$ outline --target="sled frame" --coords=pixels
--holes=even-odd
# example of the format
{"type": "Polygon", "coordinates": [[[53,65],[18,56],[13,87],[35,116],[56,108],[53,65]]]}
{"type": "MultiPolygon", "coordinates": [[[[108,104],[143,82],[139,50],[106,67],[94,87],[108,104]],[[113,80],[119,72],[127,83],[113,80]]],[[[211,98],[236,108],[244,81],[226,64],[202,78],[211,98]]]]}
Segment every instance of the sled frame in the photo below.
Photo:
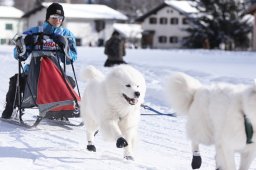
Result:
{"type": "MultiPolygon", "coordinates": [[[[21,83],[21,78],[22,70],[24,73],[24,68],[23,68],[21,59],[18,59],[18,73],[17,78],[15,95],[14,104],[13,108],[15,109],[17,106],[17,113],[19,120],[19,122],[17,122],[17,125],[20,125],[24,127],[29,128],[36,127],[44,118],[56,120],[63,120],[68,121],[68,118],[75,118],[80,117],[80,108],[76,99],[72,94],[76,104],[75,106],[75,110],[72,112],[71,110],[65,111],[58,111],[54,112],[50,111],[45,114],[46,115],[40,116],[40,112],[36,119],[34,123],[31,125],[26,124],[24,120],[23,122],[22,116],[26,113],[23,112],[24,109],[28,109],[37,108],[38,110],[38,104],[37,106],[36,101],[34,101],[35,105],[34,107],[28,108],[23,108],[22,105],[23,93],[22,95],[20,83],[21,83]],[[63,113],[58,113],[58,112],[62,112],[63,113]]],[[[64,59],[63,66],[61,66],[59,56],[55,56],[58,60],[59,68],[62,75],[62,78],[70,91],[68,84],[67,86],[68,81],[65,79],[66,73],[66,65],[67,57],[71,62],[72,69],[74,76],[76,85],[79,97],[81,97],[77,80],[74,67],[73,62],[67,54],[68,54],[67,49],[68,49],[67,44],[68,46],[68,37],[64,37],[66,42],[66,46],[62,49],[61,49],[64,54],[65,58],[64,59]]],[[[12,39],[16,46],[16,41],[19,37],[21,40],[22,50],[26,50],[26,42],[23,40],[28,36],[42,35],[42,34],[43,33],[35,33],[37,34],[27,35],[22,35],[17,37],[16,40],[12,39]]],[[[30,94],[32,95],[32,92],[29,84],[27,80],[26,82],[26,86],[27,84],[30,94]]],[[[24,55],[26,51],[21,51],[20,55],[21,54],[24,55]]],[[[79,124],[78,126],[82,125],[83,124],[79,124]]],[[[43,35],[47,35],[48,34],[43,34],[43,35]]],[[[69,125],[72,125],[71,122],[69,125]]]]}

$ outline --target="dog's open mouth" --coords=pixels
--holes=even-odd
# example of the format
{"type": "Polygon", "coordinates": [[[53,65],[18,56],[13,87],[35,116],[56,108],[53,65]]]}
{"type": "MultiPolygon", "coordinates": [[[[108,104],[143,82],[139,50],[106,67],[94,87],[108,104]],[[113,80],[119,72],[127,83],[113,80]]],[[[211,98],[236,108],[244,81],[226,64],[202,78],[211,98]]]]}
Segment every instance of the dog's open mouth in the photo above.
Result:
{"type": "Polygon", "coordinates": [[[124,94],[123,95],[127,102],[131,105],[135,105],[138,101],[138,99],[134,98],[130,98],[124,94]]]}

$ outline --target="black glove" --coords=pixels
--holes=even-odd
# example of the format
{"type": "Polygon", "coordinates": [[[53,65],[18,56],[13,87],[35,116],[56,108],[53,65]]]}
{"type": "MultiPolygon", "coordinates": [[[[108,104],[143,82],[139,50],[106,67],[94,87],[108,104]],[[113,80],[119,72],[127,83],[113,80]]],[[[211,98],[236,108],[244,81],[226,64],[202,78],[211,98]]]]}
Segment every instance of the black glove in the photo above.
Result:
{"type": "Polygon", "coordinates": [[[64,37],[60,35],[52,35],[51,37],[55,43],[57,43],[60,48],[61,46],[62,50],[66,45],[66,41],[64,37]]]}
{"type": "Polygon", "coordinates": [[[23,38],[22,37],[18,37],[16,40],[16,48],[18,53],[22,53],[24,49],[23,48],[23,44],[24,46],[23,42],[23,38]]]}
{"type": "Polygon", "coordinates": [[[35,40],[33,35],[26,35],[26,38],[25,36],[24,41],[25,45],[31,45],[31,46],[35,45],[35,40]]]}
{"type": "Polygon", "coordinates": [[[126,140],[122,137],[121,137],[117,139],[116,146],[118,148],[122,148],[128,146],[128,144],[126,140]]]}
{"type": "Polygon", "coordinates": [[[19,37],[16,39],[16,43],[17,57],[16,58],[22,61],[25,61],[27,59],[22,56],[20,56],[20,54],[25,52],[26,51],[26,47],[24,47],[24,44],[23,37],[19,37]]]}

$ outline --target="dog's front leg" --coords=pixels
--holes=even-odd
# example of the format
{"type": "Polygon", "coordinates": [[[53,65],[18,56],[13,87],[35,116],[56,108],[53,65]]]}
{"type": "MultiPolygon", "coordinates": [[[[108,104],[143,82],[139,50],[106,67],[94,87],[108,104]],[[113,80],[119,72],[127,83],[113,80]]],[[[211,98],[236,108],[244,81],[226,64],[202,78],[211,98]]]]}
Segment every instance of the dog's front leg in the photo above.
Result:
{"type": "Polygon", "coordinates": [[[135,132],[133,136],[131,133],[132,132],[128,132],[123,135],[126,137],[127,141],[129,144],[128,146],[124,147],[124,158],[128,160],[134,160],[133,156],[132,152],[133,153],[135,142],[136,139],[135,132]]]}
{"type": "Polygon", "coordinates": [[[128,144],[128,143],[125,138],[124,138],[122,133],[118,125],[118,121],[112,120],[114,121],[109,121],[108,123],[104,123],[104,127],[105,125],[104,129],[107,130],[108,134],[109,132],[110,134],[116,141],[116,147],[118,148],[122,148],[127,146],[128,144]]]}
{"type": "Polygon", "coordinates": [[[201,156],[199,150],[199,144],[196,144],[192,142],[192,148],[193,156],[191,164],[192,169],[199,169],[201,166],[202,161],[201,156]]]}
{"type": "Polygon", "coordinates": [[[241,153],[240,167],[239,170],[248,170],[250,166],[250,165],[255,157],[255,155],[254,148],[250,149],[249,148],[248,152],[245,152],[241,153]]]}
{"type": "Polygon", "coordinates": [[[216,165],[217,169],[222,170],[235,170],[236,168],[235,166],[234,153],[231,149],[230,151],[229,145],[224,142],[222,142],[222,144],[220,139],[218,143],[216,143],[216,165]]]}
{"type": "Polygon", "coordinates": [[[94,134],[93,131],[88,131],[87,129],[87,141],[88,139],[87,150],[89,151],[96,152],[96,148],[93,142],[94,141],[94,137],[97,133],[96,134],[97,130],[94,134]]]}

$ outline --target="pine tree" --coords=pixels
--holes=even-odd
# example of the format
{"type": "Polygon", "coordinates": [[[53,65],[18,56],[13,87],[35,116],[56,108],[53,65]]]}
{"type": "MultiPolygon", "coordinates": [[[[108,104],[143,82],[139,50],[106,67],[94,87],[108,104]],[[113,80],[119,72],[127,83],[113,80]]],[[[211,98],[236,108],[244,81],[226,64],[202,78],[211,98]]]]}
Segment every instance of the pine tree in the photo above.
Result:
{"type": "Polygon", "coordinates": [[[243,5],[235,0],[200,0],[199,5],[195,8],[197,8],[199,12],[197,16],[191,19],[192,27],[185,30],[190,34],[184,44],[186,47],[193,48],[203,48],[207,43],[209,48],[220,48],[221,44],[225,44],[225,49],[229,50],[238,49],[245,49],[249,47],[249,39],[248,34],[251,32],[252,26],[249,22],[249,20],[244,18],[244,10],[243,5]]]}

